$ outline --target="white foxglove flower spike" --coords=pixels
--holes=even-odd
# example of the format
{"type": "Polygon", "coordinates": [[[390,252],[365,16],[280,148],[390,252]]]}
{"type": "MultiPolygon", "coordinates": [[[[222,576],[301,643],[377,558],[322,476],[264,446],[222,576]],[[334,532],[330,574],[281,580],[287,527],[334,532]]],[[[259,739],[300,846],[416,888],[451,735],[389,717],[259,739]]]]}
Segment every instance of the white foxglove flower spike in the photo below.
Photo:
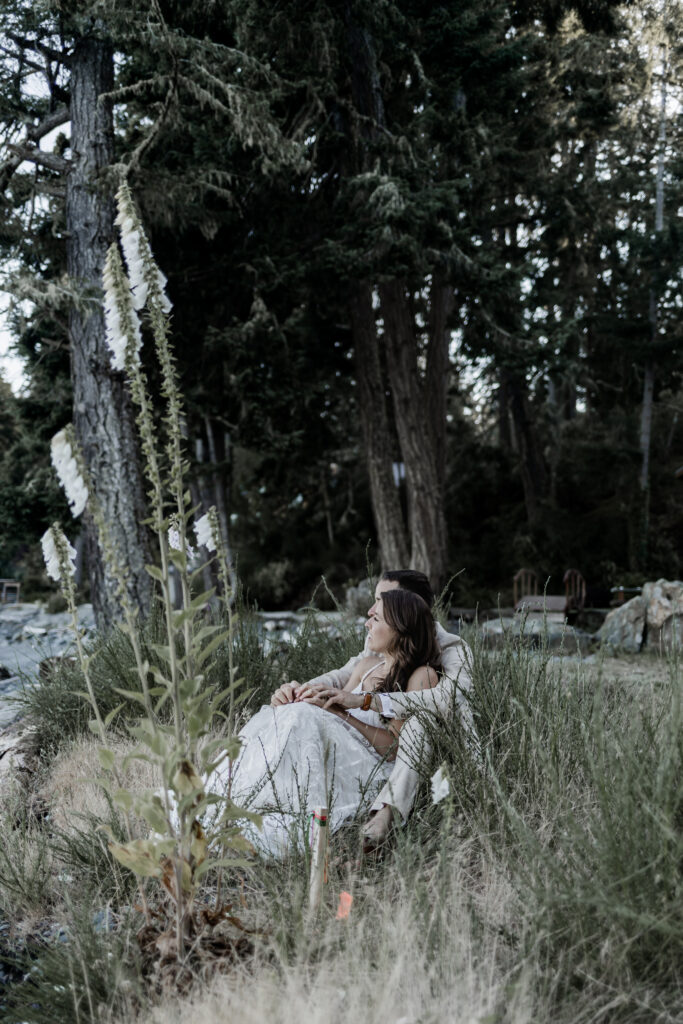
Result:
{"type": "Polygon", "coordinates": [[[65,493],[69,502],[72,514],[76,519],[83,511],[88,499],[88,490],[79,470],[73,452],[71,443],[66,429],[62,429],[51,440],[51,459],[65,493]]]}
{"type": "Polygon", "coordinates": [[[206,547],[208,551],[215,552],[217,548],[216,542],[209,514],[208,513],[197,519],[194,525],[194,530],[197,540],[198,545],[206,547]]]}
{"type": "Polygon", "coordinates": [[[41,542],[47,575],[55,581],[60,583],[62,570],[73,576],[76,570],[75,561],[77,552],[68,541],[58,524],[54,523],[42,536],[41,542]]]}
{"type": "Polygon", "coordinates": [[[150,288],[157,295],[162,311],[166,313],[170,312],[172,305],[166,293],[167,280],[155,262],[150,245],[136,210],[129,187],[124,183],[119,189],[116,196],[118,213],[115,223],[119,227],[121,240],[131,288],[133,294],[132,301],[135,310],[140,310],[147,304],[150,288]]]}
{"type": "Polygon", "coordinates": [[[431,778],[432,803],[437,804],[450,795],[450,785],[448,777],[442,765],[431,778]]]}
{"type": "Polygon", "coordinates": [[[133,300],[117,247],[113,244],[108,251],[103,272],[104,306],[106,342],[112,353],[112,368],[121,371],[125,369],[127,357],[139,366],[142,339],[138,317],[133,305],[133,300]]]}
{"type": "MultiPolygon", "coordinates": [[[[172,550],[181,551],[181,540],[180,533],[176,525],[172,524],[169,528],[168,533],[168,540],[169,546],[172,550]]],[[[189,543],[186,542],[186,557],[190,563],[196,556],[196,553],[189,543]]]]}

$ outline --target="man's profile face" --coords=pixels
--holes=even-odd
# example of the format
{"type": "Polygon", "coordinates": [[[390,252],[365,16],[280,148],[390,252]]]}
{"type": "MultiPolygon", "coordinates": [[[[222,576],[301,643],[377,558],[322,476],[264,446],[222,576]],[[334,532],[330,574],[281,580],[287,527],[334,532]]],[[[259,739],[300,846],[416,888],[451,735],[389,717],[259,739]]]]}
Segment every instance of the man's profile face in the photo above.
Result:
{"type": "Polygon", "coordinates": [[[381,608],[382,594],[390,590],[399,589],[399,584],[397,581],[380,579],[375,589],[374,602],[368,611],[368,619],[372,619],[377,613],[379,606],[381,608]]]}

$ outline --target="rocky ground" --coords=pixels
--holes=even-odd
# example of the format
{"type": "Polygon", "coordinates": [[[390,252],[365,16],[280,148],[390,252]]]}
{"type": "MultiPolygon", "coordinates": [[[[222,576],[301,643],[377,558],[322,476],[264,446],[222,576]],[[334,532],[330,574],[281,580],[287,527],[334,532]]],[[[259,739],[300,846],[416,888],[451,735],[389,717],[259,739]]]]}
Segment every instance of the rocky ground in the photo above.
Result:
{"type": "MultiPolygon", "coordinates": [[[[30,685],[38,676],[41,663],[47,659],[67,656],[75,653],[71,616],[68,612],[48,613],[40,603],[21,603],[17,604],[0,605],[0,731],[16,719],[18,711],[11,699],[26,685],[30,685]]],[[[274,643],[290,641],[304,623],[307,616],[303,613],[284,611],[280,612],[259,612],[264,643],[266,647],[274,643]]],[[[81,604],[78,609],[78,619],[87,639],[95,633],[94,615],[91,604],[81,604]]],[[[348,613],[326,612],[324,618],[332,633],[342,628],[342,620],[348,623],[348,613]]],[[[363,619],[358,617],[358,626],[362,625],[363,619]]]]}
{"type": "MultiPolygon", "coordinates": [[[[0,728],[16,718],[16,709],[13,705],[12,698],[24,684],[37,677],[41,661],[49,658],[65,656],[73,646],[73,633],[71,627],[71,617],[68,612],[48,613],[42,605],[37,603],[0,605],[0,728]]],[[[94,631],[95,624],[92,606],[84,603],[78,610],[79,623],[87,635],[94,631]]]]}

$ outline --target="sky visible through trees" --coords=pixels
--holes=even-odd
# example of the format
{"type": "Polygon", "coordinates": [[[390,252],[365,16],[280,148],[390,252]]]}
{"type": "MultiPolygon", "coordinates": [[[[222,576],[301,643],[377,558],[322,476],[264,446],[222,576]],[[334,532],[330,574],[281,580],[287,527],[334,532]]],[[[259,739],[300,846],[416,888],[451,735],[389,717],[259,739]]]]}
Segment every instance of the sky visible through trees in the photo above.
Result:
{"type": "MultiPolygon", "coordinates": [[[[179,371],[185,392],[194,502],[219,506],[239,572],[254,597],[267,606],[305,601],[323,572],[333,588],[364,573],[367,549],[375,565],[413,564],[441,584],[464,568],[450,589],[458,605],[494,598],[521,564],[556,580],[571,566],[581,569],[596,594],[616,584],[681,574],[680,529],[683,507],[683,392],[681,388],[682,14],[680,3],[391,3],[283,2],[267,18],[256,2],[38,5],[5,1],[0,75],[3,287],[11,302],[2,339],[23,362],[25,385],[18,393],[2,392],[5,443],[0,459],[0,570],[42,587],[35,546],[49,519],[64,510],[48,469],[48,437],[76,415],[93,465],[105,463],[87,407],[103,408],[121,384],[95,353],[98,256],[77,249],[84,216],[74,183],[82,172],[106,241],[111,194],[123,176],[128,180],[169,283],[179,371]],[[83,55],[96,52],[113,84],[99,104],[100,129],[81,106],[83,153],[71,147],[83,55]],[[108,132],[111,155],[97,152],[108,132]]],[[[123,487],[104,473],[102,501],[123,487]]],[[[122,437],[127,436],[125,401],[120,407],[122,437]]],[[[134,452],[124,459],[134,480],[134,452]]],[[[93,587],[106,586],[91,566],[93,587]]]]}

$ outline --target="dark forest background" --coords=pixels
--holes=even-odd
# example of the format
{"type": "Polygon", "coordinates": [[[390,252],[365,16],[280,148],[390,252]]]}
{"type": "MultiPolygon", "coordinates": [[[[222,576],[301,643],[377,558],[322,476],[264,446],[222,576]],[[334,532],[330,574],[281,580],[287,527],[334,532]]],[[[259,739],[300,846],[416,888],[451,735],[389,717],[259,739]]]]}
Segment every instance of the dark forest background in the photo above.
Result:
{"type": "Polygon", "coordinates": [[[251,596],[266,608],[304,603],[323,574],[333,590],[366,574],[365,565],[413,564],[449,586],[454,604],[494,603],[521,564],[532,567],[557,590],[565,568],[579,568],[600,604],[610,586],[681,575],[683,506],[682,272],[683,152],[681,8],[677,3],[462,0],[456,3],[215,0],[210,2],[15,2],[1,3],[0,112],[4,142],[0,244],[16,348],[26,358],[27,386],[18,396],[0,379],[0,575],[22,578],[26,595],[47,590],[37,542],[52,518],[69,519],[49,462],[49,438],[74,415],[73,311],[97,305],[98,290],[69,272],[68,181],[75,163],[69,122],[79,61],[96,51],[108,66],[112,151],[89,185],[105,205],[122,174],[129,180],[170,289],[177,360],[187,405],[186,439],[197,503],[219,507],[239,574],[251,596]]]}

